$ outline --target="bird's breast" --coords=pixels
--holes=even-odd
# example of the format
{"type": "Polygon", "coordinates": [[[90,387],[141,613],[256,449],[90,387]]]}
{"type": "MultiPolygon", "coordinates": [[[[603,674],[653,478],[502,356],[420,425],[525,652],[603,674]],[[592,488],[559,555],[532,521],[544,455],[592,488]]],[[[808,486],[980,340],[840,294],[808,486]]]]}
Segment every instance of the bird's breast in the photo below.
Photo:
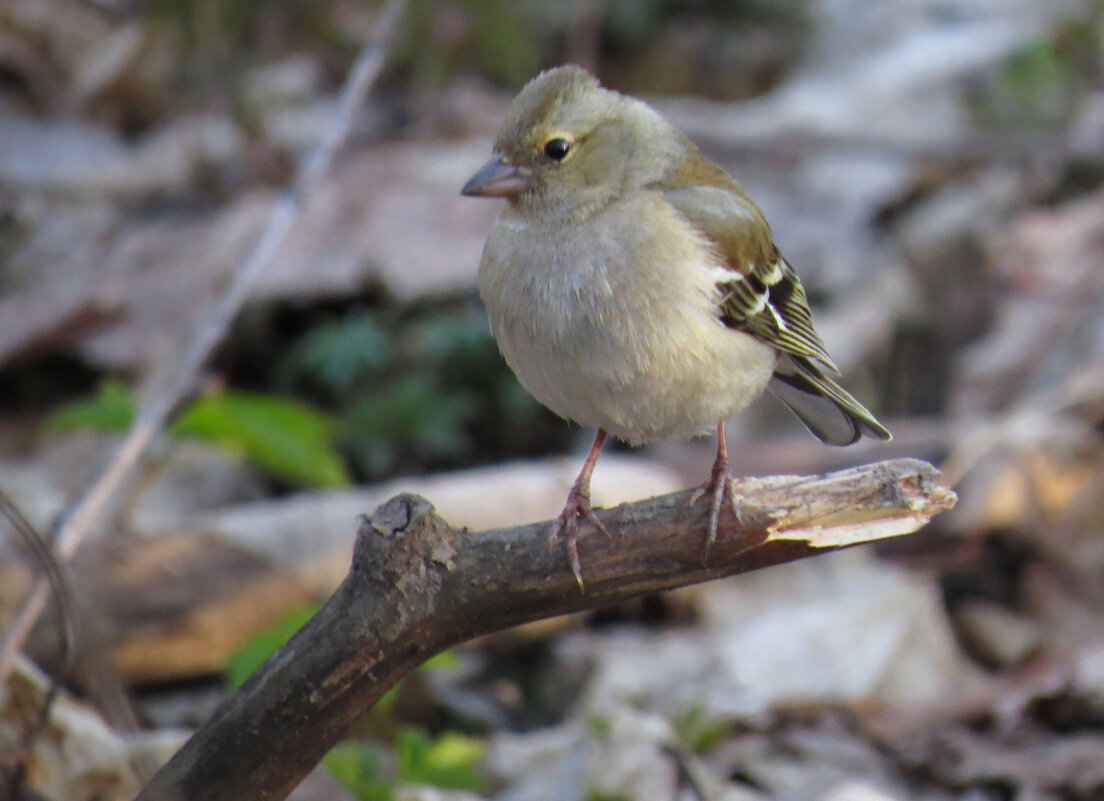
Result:
{"type": "Polygon", "coordinates": [[[598,426],[623,439],[635,442],[663,436],[689,436],[701,432],[748,403],[767,382],[775,359],[772,350],[749,337],[726,328],[718,317],[717,261],[707,243],[672,210],[654,197],[643,197],[634,202],[615,205],[580,225],[558,227],[528,223],[508,208],[489,236],[480,269],[479,284],[493,333],[509,365],[527,390],[556,413],[585,425],[598,426]]]}

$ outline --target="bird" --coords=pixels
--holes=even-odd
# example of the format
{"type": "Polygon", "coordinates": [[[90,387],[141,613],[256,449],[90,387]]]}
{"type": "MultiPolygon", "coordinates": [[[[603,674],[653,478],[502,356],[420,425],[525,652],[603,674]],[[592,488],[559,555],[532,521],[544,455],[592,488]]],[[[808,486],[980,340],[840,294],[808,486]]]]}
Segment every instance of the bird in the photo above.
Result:
{"type": "Polygon", "coordinates": [[[725,422],[768,389],[820,440],[829,445],[849,445],[865,435],[888,441],[891,433],[831,376],[840,374],[814,327],[803,283],[776,246],[767,218],[738,183],[646,102],[607,88],[582,67],[567,65],[545,70],[526,84],[508,107],[493,146],[492,158],[462,187],[461,195],[507,200],[485,241],[477,281],[492,333],[509,367],[529,393],[558,416],[598,431],[551,533],[563,541],[579,589],[586,592],[578,550],[579,519],[606,531],[590,505],[590,477],[608,435],[631,445],[717,433],[717,451],[709,479],[691,500],[710,495],[704,559],[714,542],[725,497],[740,520],[725,442],[725,422]]]}

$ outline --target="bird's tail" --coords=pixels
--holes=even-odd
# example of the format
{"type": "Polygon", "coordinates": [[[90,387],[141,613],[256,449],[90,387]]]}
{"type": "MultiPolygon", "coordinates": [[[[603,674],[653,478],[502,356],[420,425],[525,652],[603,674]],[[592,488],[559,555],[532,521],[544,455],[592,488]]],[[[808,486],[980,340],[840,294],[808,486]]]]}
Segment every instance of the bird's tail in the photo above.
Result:
{"type": "Polygon", "coordinates": [[[879,423],[872,414],[809,359],[800,356],[784,355],[780,360],[769,384],[770,389],[801,421],[812,434],[824,443],[832,445],[849,445],[860,439],[863,434],[885,440],[891,440],[891,433],[879,423]]]}

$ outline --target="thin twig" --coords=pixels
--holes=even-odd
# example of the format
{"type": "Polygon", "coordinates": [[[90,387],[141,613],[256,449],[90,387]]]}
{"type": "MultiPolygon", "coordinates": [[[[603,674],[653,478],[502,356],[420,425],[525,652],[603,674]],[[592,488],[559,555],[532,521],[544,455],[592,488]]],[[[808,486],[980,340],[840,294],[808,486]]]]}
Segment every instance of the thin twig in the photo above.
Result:
{"type": "Polygon", "coordinates": [[[51,708],[63,683],[68,679],[74,661],[76,637],[75,611],[71,586],[63,564],[56,556],[49,542],[27,518],[17,504],[4,492],[0,490],[0,514],[7,518],[18,538],[36,564],[36,574],[44,580],[52,591],[58,610],[58,652],[51,672],[49,684],[36,717],[27,723],[21,737],[20,748],[0,764],[0,776],[10,798],[20,798],[35,742],[48,723],[51,708]]]}
{"type": "MultiPolygon", "coordinates": [[[[389,0],[375,25],[370,38],[356,60],[342,90],[334,119],[317,145],[302,162],[291,186],[285,191],[272,210],[266,226],[253,249],[206,318],[202,320],[184,356],[178,360],[150,394],[110,465],[60,524],[55,539],[55,551],[61,559],[69,559],[95,523],[107,515],[118,492],[134,472],[147,448],[160,432],[169,414],[192,388],[207,358],[221,339],[258,278],[284,240],[297,217],[304,198],[326,173],[335,151],[347,135],[358,106],[378,75],[406,0],[389,0]]],[[[48,584],[43,578],[36,580],[0,644],[0,687],[6,682],[15,659],[48,598],[48,584]]]]}
{"type": "Polygon", "coordinates": [[[76,613],[71,585],[63,563],[58,558],[48,539],[30,522],[16,502],[0,489],[0,512],[8,521],[16,535],[20,544],[25,548],[36,565],[36,573],[50,586],[58,609],[58,653],[53,677],[55,681],[64,681],[74,661],[76,641],[76,613]]]}

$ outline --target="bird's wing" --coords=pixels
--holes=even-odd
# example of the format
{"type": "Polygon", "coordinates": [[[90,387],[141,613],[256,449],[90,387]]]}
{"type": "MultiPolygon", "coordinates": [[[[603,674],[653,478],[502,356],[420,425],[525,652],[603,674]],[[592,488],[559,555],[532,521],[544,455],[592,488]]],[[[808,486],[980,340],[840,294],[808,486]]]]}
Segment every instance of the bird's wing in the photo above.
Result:
{"type": "Polygon", "coordinates": [[[867,409],[809,359],[786,354],[780,358],[768,387],[800,420],[815,437],[829,445],[850,445],[864,434],[883,440],[891,440],[891,434],[867,409]]]}
{"type": "Polygon", "coordinates": [[[769,387],[815,436],[826,444],[849,445],[865,434],[887,440],[892,437],[873,415],[821,369],[839,372],[813,326],[806,295],[799,278],[774,245],[770,227],[758,207],[722,169],[687,144],[687,156],[663,181],[651,186],[709,241],[732,276],[717,281],[721,296],[719,315],[726,325],[749,334],[779,350],[780,357],[769,387]]]}
{"type": "Polygon", "coordinates": [[[717,286],[721,293],[719,314],[726,325],[745,332],[787,354],[813,360],[838,373],[813,325],[805,293],[799,278],[774,245],[770,229],[761,212],[733,181],[731,187],[713,186],[685,186],[663,190],[664,199],[711,242],[733,277],[719,280],[717,286]]]}

